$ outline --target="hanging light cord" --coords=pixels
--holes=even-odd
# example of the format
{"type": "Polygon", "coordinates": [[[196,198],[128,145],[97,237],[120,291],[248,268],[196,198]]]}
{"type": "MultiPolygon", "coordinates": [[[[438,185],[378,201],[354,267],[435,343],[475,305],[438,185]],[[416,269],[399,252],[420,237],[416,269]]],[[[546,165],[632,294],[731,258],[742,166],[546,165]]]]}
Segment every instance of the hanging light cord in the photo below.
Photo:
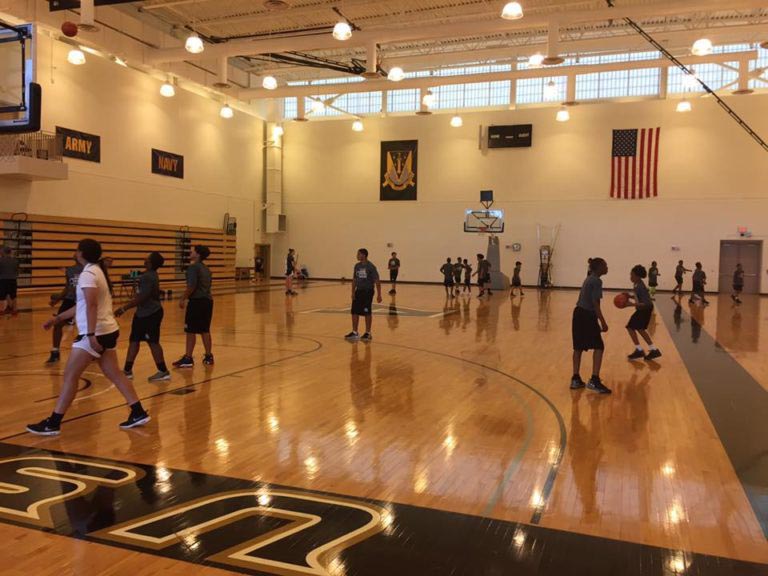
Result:
{"type": "MultiPolygon", "coordinates": [[[[630,18],[626,17],[623,20],[642,37],[652,45],[669,60],[685,73],[691,75],[702,87],[706,92],[714,98],[719,106],[745,131],[762,147],[764,151],[768,152],[768,143],[754,130],[721,98],[703,81],[692,73],[694,72],[681,62],[649,34],[640,26],[630,18]]],[[[614,0],[606,0],[608,7],[614,8],[614,0]]]]}

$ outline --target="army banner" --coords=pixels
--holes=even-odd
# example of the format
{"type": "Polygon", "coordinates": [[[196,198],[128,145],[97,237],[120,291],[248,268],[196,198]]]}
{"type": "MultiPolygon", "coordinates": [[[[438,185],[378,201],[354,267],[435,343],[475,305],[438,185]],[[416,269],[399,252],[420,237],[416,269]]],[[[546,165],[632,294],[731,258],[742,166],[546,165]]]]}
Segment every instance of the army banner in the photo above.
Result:
{"type": "Polygon", "coordinates": [[[417,200],[417,163],[418,141],[413,139],[406,141],[389,141],[381,142],[380,196],[380,201],[417,200]]]}
{"type": "Polygon", "coordinates": [[[77,131],[57,126],[56,129],[56,134],[62,138],[63,152],[63,156],[93,162],[100,163],[100,136],[77,131]]]}

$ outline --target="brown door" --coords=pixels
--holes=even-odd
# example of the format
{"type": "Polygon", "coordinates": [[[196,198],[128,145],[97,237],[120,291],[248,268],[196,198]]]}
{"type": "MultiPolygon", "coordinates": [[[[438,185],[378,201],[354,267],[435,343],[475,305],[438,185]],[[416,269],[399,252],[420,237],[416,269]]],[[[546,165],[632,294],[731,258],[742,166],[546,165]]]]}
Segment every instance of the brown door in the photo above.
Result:
{"type": "Polygon", "coordinates": [[[762,240],[723,240],[720,244],[719,293],[729,293],[732,289],[733,274],[736,268],[736,264],[741,263],[745,272],[744,294],[756,294],[760,293],[761,282],[762,240]]]}
{"type": "Polygon", "coordinates": [[[269,279],[271,276],[271,245],[267,244],[255,244],[254,251],[254,263],[256,258],[261,258],[262,261],[263,271],[256,279],[269,279]]]}

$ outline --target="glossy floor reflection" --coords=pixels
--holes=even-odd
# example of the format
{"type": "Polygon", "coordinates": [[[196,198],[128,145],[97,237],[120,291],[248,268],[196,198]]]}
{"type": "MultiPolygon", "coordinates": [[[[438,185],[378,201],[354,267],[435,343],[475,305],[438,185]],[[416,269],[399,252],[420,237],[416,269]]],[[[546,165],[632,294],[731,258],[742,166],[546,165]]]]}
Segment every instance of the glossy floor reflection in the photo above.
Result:
{"type": "MultiPolygon", "coordinates": [[[[768,386],[768,375],[760,361],[768,345],[760,339],[759,298],[734,311],[721,298],[705,311],[660,301],[652,332],[664,355],[658,363],[630,363],[625,359],[632,346],[623,328],[629,313],[610,307],[604,380],[615,392],[609,398],[570,390],[570,317],[576,296],[572,291],[528,292],[524,298],[495,294],[490,301],[467,297],[445,300],[441,286],[402,286],[396,298],[386,296],[374,319],[373,343],[346,343],[341,337],[349,330],[348,285],[321,283],[304,288],[298,297],[286,299],[279,286],[218,296],[213,330],[217,365],[173,373],[173,380],[160,386],[144,383],[154,367],[143,349],[134,369],[138,390],[155,421],[146,428],[127,433],[116,429],[123,412],[119,396],[95,371],[87,375],[91,384],[76,402],[59,438],[41,439],[21,433],[24,424],[49,413],[60,379],[60,368],[44,368],[49,336],[38,328],[48,313],[41,299],[21,303],[34,311],[0,321],[0,374],[6,395],[0,428],[2,442],[140,465],[139,493],[175,504],[211,493],[202,479],[215,477],[333,495],[382,507],[415,507],[385,546],[389,558],[421,568],[421,573],[493,574],[527,566],[520,574],[545,574],[557,564],[554,548],[586,546],[590,551],[570,573],[603,574],[588,570],[591,555],[609,554],[615,568],[642,557],[647,570],[626,574],[757,574],[765,565],[741,573],[723,560],[703,561],[701,555],[768,564],[760,504],[746,494],[742,474],[737,470],[689,367],[696,354],[724,354],[762,387],[768,386]],[[419,522],[445,526],[436,542],[418,545],[437,550],[460,537],[469,547],[477,530],[505,535],[472,554],[474,570],[452,550],[432,572],[411,557],[419,522]],[[521,530],[536,534],[536,563],[515,562],[515,543],[523,539],[521,530]],[[680,336],[697,344],[692,356],[678,352],[680,336]],[[451,524],[442,513],[469,514],[451,524]]],[[[47,535],[0,526],[8,555],[42,547],[71,564],[76,560],[47,535]]],[[[167,305],[163,340],[168,358],[179,355],[183,346],[181,315],[176,305],[167,305]]],[[[316,512],[289,509],[258,520],[266,531],[300,525],[316,512]]],[[[406,573],[381,560],[379,572],[341,567],[319,552],[320,568],[331,574],[406,573]]],[[[125,522],[126,487],[107,492],[102,486],[92,492],[118,510],[112,524],[125,522]]],[[[372,538],[341,551],[341,559],[372,555],[372,538]]],[[[104,545],[78,542],[77,559],[104,554],[104,545]]],[[[118,554],[130,566],[131,554],[121,548],[118,554]]],[[[754,446],[766,448],[766,437],[756,437],[754,446]]],[[[246,564],[253,551],[237,556],[246,564]]],[[[131,318],[122,320],[125,335],[131,318]]]]}

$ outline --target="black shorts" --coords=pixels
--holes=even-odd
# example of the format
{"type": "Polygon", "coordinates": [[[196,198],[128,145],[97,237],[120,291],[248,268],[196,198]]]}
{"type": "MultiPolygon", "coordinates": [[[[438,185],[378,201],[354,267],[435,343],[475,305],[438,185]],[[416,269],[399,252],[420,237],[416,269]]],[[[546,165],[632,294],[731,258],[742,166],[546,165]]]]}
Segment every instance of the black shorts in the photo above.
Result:
{"type": "Polygon", "coordinates": [[[392,282],[394,282],[397,280],[399,272],[399,270],[390,270],[389,274],[391,283],[392,282]]]}
{"type": "Polygon", "coordinates": [[[699,294],[700,293],[704,293],[704,285],[700,282],[693,282],[692,292],[695,293],[699,294]]]}
{"type": "Polygon", "coordinates": [[[286,278],[289,277],[293,276],[295,271],[294,269],[287,269],[285,274],[286,278]]]}
{"type": "Polygon", "coordinates": [[[573,350],[603,350],[604,346],[600,326],[598,320],[597,314],[577,306],[573,311],[572,326],[573,350]]]}
{"type": "Polygon", "coordinates": [[[374,294],[374,289],[357,289],[354,294],[351,310],[352,315],[367,316],[372,314],[372,306],[374,294]]]}
{"type": "Polygon", "coordinates": [[[139,317],[134,314],[129,341],[132,342],[140,342],[144,341],[150,343],[158,343],[160,339],[160,331],[161,325],[164,315],[164,311],[162,308],[151,315],[144,317],[139,317]]]}
{"type": "Polygon", "coordinates": [[[464,285],[467,286],[471,286],[471,278],[472,277],[468,276],[466,278],[465,276],[464,285]]]}
{"type": "Polygon", "coordinates": [[[682,285],[683,283],[683,277],[681,276],[675,276],[676,283],[679,285],[682,285]]]}
{"type": "Polygon", "coordinates": [[[656,281],[652,281],[651,283],[650,281],[648,286],[654,288],[658,286],[658,282],[656,281]]]}
{"type": "Polygon", "coordinates": [[[0,279],[0,300],[3,300],[8,297],[14,300],[17,296],[17,291],[18,285],[16,279],[0,279]]]}
{"type": "Polygon", "coordinates": [[[647,330],[653,311],[653,307],[645,308],[636,309],[630,318],[626,327],[633,330],[647,330]]]}
{"type": "Polygon", "coordinates": [[[454,278],[454,282],[456,285],[460,285],[461,283],[461,275],[456,276],[455,274],[454,278]]]}
{"type": "MultiPolygon", "coordinates": [[[[116,348],[119,335],[119,330],[117,331],[103,335],[97,335],[96,338],[97,342],[106,350],[110,350],[116,348]]],[[[74,340],[75,343],[77,343],[85,339],[86,339],[85,335],[78,335],[74,340]]]]}
{"type": "Polygon", "coordinates": [[[519,278],[515,279],[514,277],[512,281],[512,286],[515,287],[521,287],[521,282],[519,278]]]}
{"type": "Polygon", "coordinates": [[[489,274],[485,276],[479,276],[478,279],[478,285],[482,287],[486,284],[490,283],[491,279],[489,274]]]}
{"type": "Polygon", "coordinates": [[[208,298],[197,298],[189,300],[186,310],[185,319],[185,333],[202,334],[209,333],[212,318],[213,308],[213,300],[208,298]]]}
{"type": "Polygon", "coordinates": [[[743,290],[744,285],[740,285],[734,284],[733,287],[734,292],[739,293],[741,293],[743,290]]]}
{"type": "Polygon", "coordinates": [[[454,286],[454,282],[453,278],[445,278],[443,283],[445,287],[450,287],[454,286]]]}
{"type": "Polygon", "coordinates": [[[76,301],[69,299],[63,299],[60,305],[58,310],[57,315],[59,315],[68,310],[76,306],[76,301]]]}

